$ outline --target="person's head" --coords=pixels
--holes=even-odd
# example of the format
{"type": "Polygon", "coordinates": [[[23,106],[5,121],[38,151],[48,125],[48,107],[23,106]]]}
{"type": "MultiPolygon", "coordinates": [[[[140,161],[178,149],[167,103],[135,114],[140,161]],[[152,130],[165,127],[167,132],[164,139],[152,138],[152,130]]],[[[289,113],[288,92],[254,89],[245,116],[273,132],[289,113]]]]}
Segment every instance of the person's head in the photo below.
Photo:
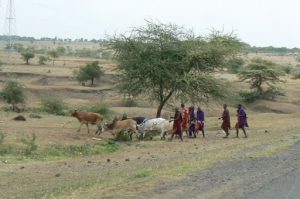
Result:
{"type": "Polygon", "coordinates": [[[226,109],[227,108],[227,104],[223,104],[223,108],[226,109]]]}
{"type": "Polygon", "coordinates": [[[242,108],[242,105],[240,104],[238,104],[238,109],[242,108]]]}
{"type": "Polygon", "coordinates": [[[178,112],[179,110],[179,108],[177,106],[175,109],[175,112],[178,112]]]}
{"type": "Polygon", "coordinates": [[[185,107],[184,103],[181,103],[181,108],[184,108],[185,107]]]}

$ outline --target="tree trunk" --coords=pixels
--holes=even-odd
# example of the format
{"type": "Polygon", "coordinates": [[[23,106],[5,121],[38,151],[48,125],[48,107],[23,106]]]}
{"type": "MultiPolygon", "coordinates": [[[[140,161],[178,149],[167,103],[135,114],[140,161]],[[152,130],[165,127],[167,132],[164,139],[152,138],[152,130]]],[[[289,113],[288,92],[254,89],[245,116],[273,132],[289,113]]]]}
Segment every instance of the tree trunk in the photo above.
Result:
{"type": "Polygon", "coordinates": [[[172,95],[174,91],[173,89],[171,92],[170,90],[170,92],[166,97],[165,99],[161,98],[160,103],[158,107],[156,116],[157,118],[161,117],[161,113],[163,108],[166,103],[170,98],[172,95]]]}
{"type": "Polygon", "coordinates": [[[161,113],[165,103],[163,101],[161,102],[160,103],[157,110],[156,118],[157,118],[161,117],[161,113]]]}
{"type": "Polygon", "coordinates": [[[94,84],[94,78],[91,78],[91,86],[95,85],[94,84]]]}

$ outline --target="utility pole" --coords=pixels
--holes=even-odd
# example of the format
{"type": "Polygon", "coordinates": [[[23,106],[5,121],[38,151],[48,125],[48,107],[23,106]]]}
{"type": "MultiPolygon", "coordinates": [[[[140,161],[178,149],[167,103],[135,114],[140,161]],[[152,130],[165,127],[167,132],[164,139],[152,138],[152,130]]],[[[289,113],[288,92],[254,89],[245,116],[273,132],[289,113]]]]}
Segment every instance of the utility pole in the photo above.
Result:
{"type": "Polygon", "coordinates": [[[13,36],[17,35],[16,34],[16,23],[15,8],[14,1],[12,0],[8,0],[7,8],[6,19],[5,33],[7,36],[8,37],[7,40],[6,48],[9,50],[11,50],[13,46],[14,41],[13,36]]]}

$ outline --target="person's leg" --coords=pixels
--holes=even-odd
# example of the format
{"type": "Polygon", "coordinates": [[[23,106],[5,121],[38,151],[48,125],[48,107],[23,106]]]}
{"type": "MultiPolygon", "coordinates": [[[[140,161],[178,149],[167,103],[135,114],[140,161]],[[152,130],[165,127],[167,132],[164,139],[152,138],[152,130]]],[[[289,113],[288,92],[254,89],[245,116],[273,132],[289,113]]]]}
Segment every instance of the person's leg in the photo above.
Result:
{"type": "Polygon", "coordinates": [[[182,132],[181,133],[180,131],[179,136],[181,140],[182,141],[183,141],[182,132]]]}
{"type": "Polygon", "coordinates": [[[245,138],[247,138],[247,136],[246,131],[244,127],[242,127],[242,128],[245,138]]]}
{"type": "Polygon", "coordinates": [[[236,128],[236,136],[238,139],[239,135],[239,125],[237,123],[236,128]]]}

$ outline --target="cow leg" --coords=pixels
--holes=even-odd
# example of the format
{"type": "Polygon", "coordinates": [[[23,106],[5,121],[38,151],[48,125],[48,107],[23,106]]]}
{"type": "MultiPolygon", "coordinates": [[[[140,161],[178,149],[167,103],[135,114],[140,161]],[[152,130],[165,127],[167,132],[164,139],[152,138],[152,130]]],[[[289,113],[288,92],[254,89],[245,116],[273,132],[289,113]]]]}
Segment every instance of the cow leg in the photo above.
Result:
{"type": "Polygon", "coordinates": [[[83,123],[80,123],[80,125],[77,131],[78,132],[80,132],[81,128],[81,127],[83,123]]]}
{"type": "Polygon", "coordinates": [[[89,126],[87,122],[86,124],[88,131],[89,134],[89,126]]]}

